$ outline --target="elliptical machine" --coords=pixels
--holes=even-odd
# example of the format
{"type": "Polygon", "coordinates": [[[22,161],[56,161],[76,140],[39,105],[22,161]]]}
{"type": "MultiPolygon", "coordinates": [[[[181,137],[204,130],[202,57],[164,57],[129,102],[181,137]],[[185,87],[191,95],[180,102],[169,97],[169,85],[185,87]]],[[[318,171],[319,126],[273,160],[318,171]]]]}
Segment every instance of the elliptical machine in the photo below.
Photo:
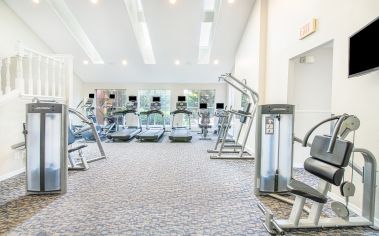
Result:
{"type": "Polygon", "coordinates": [[[202,135],[200,139],[201,140],[211,140],[211,138],[207,136],[208,134],[208,129],[212,128],[212,126],[210,124],[210,113],[207,107],[207,103],[200,103],[198,114],[199,120],[199,128],[201,129],[201,133],[198,133],[202,135]]]}

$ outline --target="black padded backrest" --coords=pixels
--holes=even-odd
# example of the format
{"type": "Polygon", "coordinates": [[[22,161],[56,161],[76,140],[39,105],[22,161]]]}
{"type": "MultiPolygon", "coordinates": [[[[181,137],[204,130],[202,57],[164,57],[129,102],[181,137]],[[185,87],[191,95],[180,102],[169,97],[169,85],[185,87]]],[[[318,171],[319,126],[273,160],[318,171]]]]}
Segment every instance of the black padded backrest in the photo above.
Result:
{"type": "Polygon", "coordinates": [[[328,164],[338,167],[345,167],[348,165],[349,161],[354,145],[350,141],[337,139],[334,149],[332,153],[327,152],[331,138],[332,137],[326,136],[315,136],[312,144],[310,153],[312,157],[328,164]]]}

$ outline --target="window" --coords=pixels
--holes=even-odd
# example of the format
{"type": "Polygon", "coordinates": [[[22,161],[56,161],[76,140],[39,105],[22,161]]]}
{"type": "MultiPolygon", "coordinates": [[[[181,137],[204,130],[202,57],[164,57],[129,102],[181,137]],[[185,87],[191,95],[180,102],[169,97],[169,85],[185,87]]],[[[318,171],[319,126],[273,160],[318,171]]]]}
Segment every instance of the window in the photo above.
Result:
{"type": "MultiPolygon", "coordinates": [[[[200,103],[207,103],[207,105],[211,115],[211,125],[215,124],[214,123],[214,116],[213,116],[215,109],[215,90],[184,90],[184,94],[186,97],[188,108],[188,110],[192,112],[191,122],[191,126],[193,127],[197,127],[198,125],[198,111],[200,103]]],[[[184,124],[188,126],[188,120],[184,119],[184,124]]]]}
{"type": "MultiPolygon", "coordinates": [[[[138,92],[139,110],[141,112],[145,112],[149,110],[150,110],[150,105],[152,101],[152,96],[157,96],[161,98],[161,110],[164,114],[165,118],[164,116],[165,125],[169,126],[170,124],[170,107],[171,91],[169,90],[139,90],[138,92]]],[[[162,125],[162,118],[158,115],[152,115],[150,120],[150,124],[148,125],[162,125]]],[[[141,115],[140,117],[142,125],[146,125],[147,121],[147,117],[145,115],[141,115]]]]}
{"type": "Polygon", "coordinates": [[[105,117],[110,113],[110,109],[112,106],[115,110],[119,110],[124,109],[124,108],[127,102],[127,94],[125,89],[97,89],[95,90],[96,94],[96,118],[98,123],[100,124],[104,124],[105,117]],[[114,100],[109,98],[111,93],[115,95],[115,99],[114,100]]]}

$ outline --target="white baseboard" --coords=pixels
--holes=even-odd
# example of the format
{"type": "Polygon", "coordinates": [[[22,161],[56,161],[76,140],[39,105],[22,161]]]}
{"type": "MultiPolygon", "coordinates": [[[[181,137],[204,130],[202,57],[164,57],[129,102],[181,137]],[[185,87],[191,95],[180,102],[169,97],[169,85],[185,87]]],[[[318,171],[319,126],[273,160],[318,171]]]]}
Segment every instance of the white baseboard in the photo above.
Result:
{"type": "Polygon", "coordinates": [[[0,176],[0,181],[2,181],[8,179],[24,172],[25,172],[25,168],[21,168],[21,169],[10,172],[4,175],[0,176]]]}
{"type": "MultiPolygon", "coordinates": [[[[348,205],[349,210],[353,212],[358,215],[362,215],[362,209],[360,208],[356,205],[349,202],[349,207],[348,205]]],[[[345,198],[332,192],[328,192],[328,196],[333,200],[341,202],[345,202],[345,198]]],[[[374,218],[374,225],[375,227],[379,227],[379,220],[378,218],[374,218]]]]}

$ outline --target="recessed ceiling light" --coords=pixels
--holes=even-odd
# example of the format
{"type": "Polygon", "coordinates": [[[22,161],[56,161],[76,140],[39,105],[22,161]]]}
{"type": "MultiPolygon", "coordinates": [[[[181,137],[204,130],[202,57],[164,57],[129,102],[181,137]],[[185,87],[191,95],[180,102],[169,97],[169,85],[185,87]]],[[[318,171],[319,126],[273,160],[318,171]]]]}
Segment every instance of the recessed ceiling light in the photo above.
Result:
{"type": "Polygon", "coordinates": [[[180,61],[179,60],[175,60],[174,64],[176,65],[180,65],[180,61]]]}
{"type": "Polygon", "coordinates": [[[83,64],[86,65],[90,64],[89,63],[89,61],[87,60],[83,60],[83,64]]]}
{"type": "Polygon", "coordinates": [[[90,0],[93,4],[97,4],[98,2],[98,0],[90,0]]]}
{"type": "Polygon", "coordinates": [[[217,59],[216,58],[213,62],[214,65],[218,65],[219,64],[219,60],[217,59]]]}
{"type": "Polygon", "coordinates": [[[228,0],[228,4],[229,3],[231,4],[235,2],[235,0],[228,0]]]}
{"type": "Polygon", "coordinates": [[[38,4],[40,3],[40,0],[33,0],[33,3],[38,4]]]}
{"type": "Polygon", "coordinates": [[[127,65],[128,64],[127,60],[122,60],[122,65],[127,65]]]}
{"type": "Polygon", "coordinates": [[[176,0],[170,0],[168,1],[172,4],[175,4],[176,2],[176,0]]]}

